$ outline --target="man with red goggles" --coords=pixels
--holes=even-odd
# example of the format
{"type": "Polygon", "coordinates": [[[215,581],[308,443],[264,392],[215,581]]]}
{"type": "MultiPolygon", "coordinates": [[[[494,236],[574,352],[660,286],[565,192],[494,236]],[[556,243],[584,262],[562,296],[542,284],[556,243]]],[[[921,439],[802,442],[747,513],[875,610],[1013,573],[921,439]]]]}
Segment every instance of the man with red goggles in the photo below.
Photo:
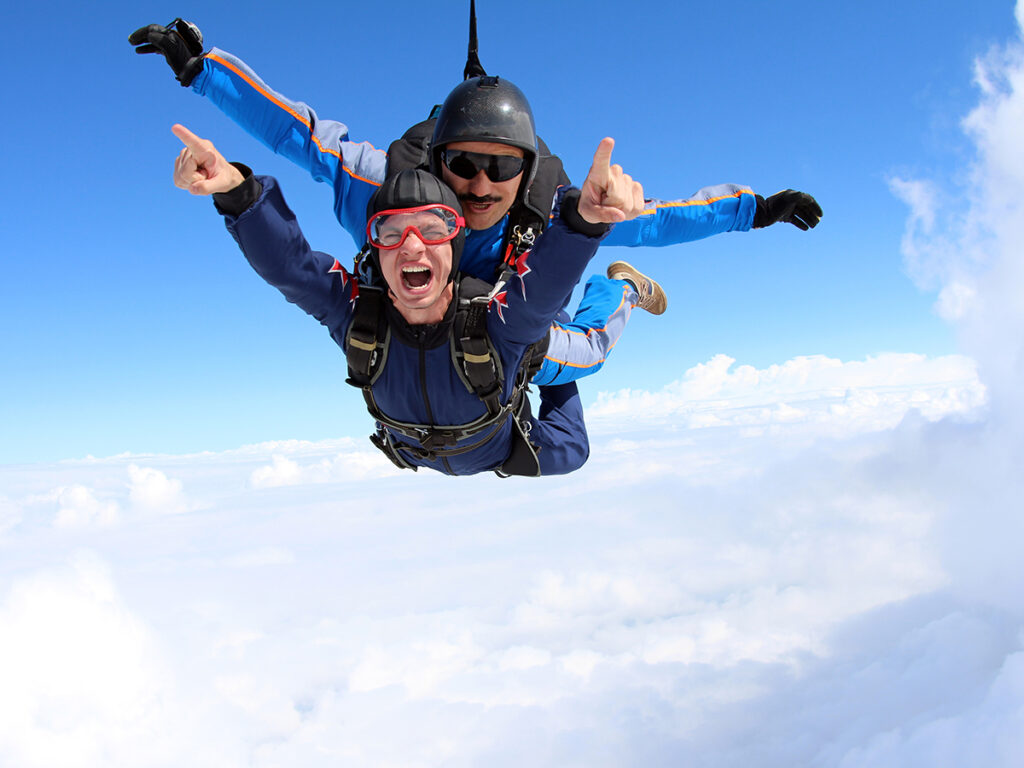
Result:
{"type": "Polygon", "coordinates": [[[576,383],[543,387],[538,415],[532,417],[526,393],[528,358],[537,340],[546,338],[551,324],[612,224],[631,214],[642,189],[610,161],[613,141],[603,140],[582,189],[562,190],[551,225],[530,256],[531,269],[499,293],[500,285],[483,296],[474,292],[479,281],[460,278],[459,265],[465,240],[464,218],[454,191],[424,170],[405,170],[388,178],[369,202],[368,257],[381,284],[360,284],[330,256],[311,250],[272,177],[254,177],[247,167],[227,163],[213,145],[177,124],[172,130],[185,145],[175,164],[174,184],[195,194],[211,195],[247,259],[261,276],[324,325],[348,356],[351,381],[362,388],[378,430],[371,438],[396,465],[415,469],[421,466],[457,475],[493,471],[502,476],[564,474],[579,468],[589,456],[589,445],[576,383]],[[378,355],[371,353],[366,373],[353,368],[353,345],[360,344],[375,353],[378,342],[363,344],[356,332],[364,302],[382,303],[381,312],[369,315],[375,327],[379,318],[388,326],[378,355]],[[484,357],[495,353],[496,392],[477,392],[472,367],[480,353],[465,346],[472,325],[483,322],[486,328],[484,357]],[[461,342],[465,368],[452,348],[461,342]]]}

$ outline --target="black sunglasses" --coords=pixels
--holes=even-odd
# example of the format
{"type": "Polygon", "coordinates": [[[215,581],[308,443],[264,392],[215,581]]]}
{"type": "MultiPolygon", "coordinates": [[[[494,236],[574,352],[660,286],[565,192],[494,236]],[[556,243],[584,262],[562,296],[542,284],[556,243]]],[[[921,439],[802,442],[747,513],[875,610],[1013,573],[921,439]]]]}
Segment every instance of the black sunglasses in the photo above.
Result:
{"type": "Polygon", "coordinates": [[[474,179],[480,171],[484,171],[490,181],[496,183],[510,180],[522,172],[525,164],[525,158],[511,155],[495,155],[471,152],[462,150],[446,149],[442,151],[443,163],[452,173],[461,178],[468,179],[474,179]]]}

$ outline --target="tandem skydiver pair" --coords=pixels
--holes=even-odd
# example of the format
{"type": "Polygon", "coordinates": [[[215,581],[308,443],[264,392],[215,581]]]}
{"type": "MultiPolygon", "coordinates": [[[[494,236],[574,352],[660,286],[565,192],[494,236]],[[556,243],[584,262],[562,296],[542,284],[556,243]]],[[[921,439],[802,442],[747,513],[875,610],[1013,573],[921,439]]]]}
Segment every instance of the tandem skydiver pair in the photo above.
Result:
{"type": "MultiPolygon", "coordinates": [[[[568,182],[559,162],[536,136],[528,101],[508,80],[482,75],[470,78],[455,88],[431,120],[415,126],[385,153],[366,144],[351,142],[344,124],[320,120],[310,108],[274,92],[240,60],[216,48],[204,54],[198,29],[179,21],[169,28],[152,25],[136,31],[130,39],[139,52],[162,52],[181,83],[210,98],[232,118],[279,153],[307,168],[315,178],[333,183],[336,216],[359,244],[365,241],[366,205],[381,182],[405,168],[421,166],[450,183],[463,207],[467,230],[460,268],[463,274],[501,283],[515,276],[524,292],[528,253],[547,223],[556,188],[568,182]]],[[[668,245],[731,230],[746,230],[786,220],[803,229],[815,226],[822,212],[811,196],[790,190],[765,199],[743,186],[724,185],[708,188],[683,201],[642,200],[628,212],[632,220],[617,225],[604,242],[625,245],[668,245]]],[[[532,378],[535,384],[568,384],[599,369],[619,337],[634,305],[659,313],[666,307],[664,293],[655,282],[622,261],[609,268],[609,277],[592,277],[573,321],[562,311],[548,334],[547,347],[538,370],[532,378]]]]}
{"type": "Polygon", "coordinates": [[[525,391],[538,342],[545,344],[549,329],[610,226],[636,210],[643,192],[638,183],[610,164],[613,141],[602,140],[582,189],[561,188],[547,232],[523,259],[529,268],[494,286],[462,273],[459,267],[466,235],[462,207],[454,192],[435,176],[421,169],[406,169],[388,177],[371,198],[367,212],[366,270],[377,278],[364,283],[330,256],[310,249],[274,178],[255,176],[246,166],[228,163],[212,145],[178,124],[173,130],[185,145],[175,164],[175,184],[196,194],[210,194],[246,257],[257,273],[324,326],[349,357],[351,382],[361,387],[378,429],[371,439],[399,467],[416,469],[421,466],[456,475],[493,471],[503,477],[565,474],[581,467],[590,454],[583,413],[575,383],[541,387],[539,415],[533,417],[525,391]]]}

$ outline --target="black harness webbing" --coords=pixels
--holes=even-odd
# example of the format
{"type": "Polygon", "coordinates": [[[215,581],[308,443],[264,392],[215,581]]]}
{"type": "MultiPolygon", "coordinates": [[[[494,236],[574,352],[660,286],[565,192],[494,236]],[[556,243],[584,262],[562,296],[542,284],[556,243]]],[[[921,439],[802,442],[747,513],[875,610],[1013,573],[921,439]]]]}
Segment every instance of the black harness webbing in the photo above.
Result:
{"type": "Polygon", "coordinates": [[[386,365],[391,336],[384,310],[384,293],[380,287],[362,285],[346,337],[346,354],[349,370],[348,383],[361,389],[369,412],[377,423],[377,432],[369,438],[399,468],[417,468],[401,454],[430,461],[458,455],[477,449],[498,434],[509,417],[513,419],[514,440],[509,459],[494,471],[503,476],[516,475],[540,476],[535,447],[529,442],[530,420],[529,400],[526,394],[529,381],[539,368],[547,348],[548,334],[527,350],[517,371],[509,400],[502,406],[501,397],[505,380],[499,356],[486,331],[487,309],[491,298],[503,287],[503,283],[494,286],[471,277],[463,277],[457,282],[455,291],[456,309],[449,337],[449,346],[453,365],[464,385],[485,404],[487,412],[473,421],[456,425],[443,425],[408,423],[391,418],[380,409],[373,395],[373,387],[386,365]],[[396,434],[415,441],[415,445],[395,441],[396,434]],[[482,438],[465,446],[458,443],[482,434],[482,438]]]}
{"type": "Polygon", "coordinates": [[[383,289],[376,286],[361,284],[355,311],[346,335],[346,354],[349,371],[348,383],[365,389],[372,386],[383,369],[390,340],[390,329],[384,319],[383,305],[384,299],[383,289]]]}

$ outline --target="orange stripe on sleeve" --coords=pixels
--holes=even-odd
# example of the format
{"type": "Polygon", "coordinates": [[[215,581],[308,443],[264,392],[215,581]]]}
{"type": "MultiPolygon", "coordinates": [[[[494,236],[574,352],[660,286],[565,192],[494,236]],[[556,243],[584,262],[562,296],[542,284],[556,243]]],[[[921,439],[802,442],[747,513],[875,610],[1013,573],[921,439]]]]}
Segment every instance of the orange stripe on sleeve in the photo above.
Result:
{"type": "Polygon", "coordinates": [[[737,198],[747,194],[753,194],[753,191],[740,191],[729,195],[725,195],[705,200],[689,200],[665,202],[651,208],[643,210],[637,215],[653,215],[659,208],[686,207],[700,205],[708,205],[726,199],[733,198],[737,198]]]}
{"type": "Polygon", "coordinates": [[[215,61],[233,72],[269,101],[289,114],[309,130],[311,139],[322,153],[330,154],[338,158],[342,163],[342,168],[352,177],[375,186],[380,186],[380,182],[365,178],[355,173],[345,164],[341,151],[323,147],[320,141],[312,131],[312,127],[308,119],[278,99],[272,94],[260,86],[236,66],[215,54],[210,53],[205,57],[215,61]]]}

